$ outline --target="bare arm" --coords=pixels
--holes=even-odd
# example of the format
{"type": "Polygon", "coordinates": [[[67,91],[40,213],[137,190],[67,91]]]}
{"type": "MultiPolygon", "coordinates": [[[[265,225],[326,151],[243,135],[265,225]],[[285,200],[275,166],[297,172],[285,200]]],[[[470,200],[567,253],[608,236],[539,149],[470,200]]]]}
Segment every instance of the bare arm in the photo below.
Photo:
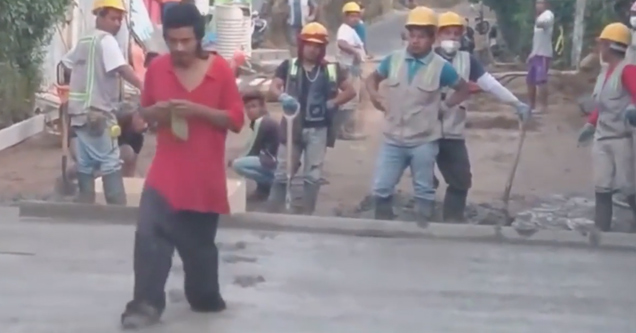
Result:
{"type": "Polygon", "coordinates": [[[470,97],[470,87],[468,83],[461,77],[454,86],[450,87],[455,91],[445,100],[446,105],[451,108],[460,104],[466,100],[470,97]]]}
{"type": "Polygon", "coordinates": [[[338,72],[338,77],[340,78],[338,86],[340,91],[338,95],[333,99],[333,102],[336,106],[340,106],[350,101],[356,97],[356,92],[349,77],[348,76],[347,72],[338,67],[339,74],[338,72]]]}
{"type": "Polygon", "coordinates": [[[269,93],[274,99],[278,100],[280,96],[284,93],[284,81],[279,78],[274,78],[270,84],[269,93]]]}
{"type": "Polygon", "coordinates": [[[369,75],[365,81],[365,86],[368,92],[371,97],[375,97],[379,96],[379,86],[380,84],[385,78],[380,75],[377,71],[375,71],[370,75],[369,75]]]}
{"type": "Polygon", "coordinates": [[[127,65],[120,66],[117,70],[118,74],[126,81],[132,85],[136,88],[140,90],[143,88],[143,84],[141,80],[138,78],[133,69],[130,65],[126,64],[127,65]]]}

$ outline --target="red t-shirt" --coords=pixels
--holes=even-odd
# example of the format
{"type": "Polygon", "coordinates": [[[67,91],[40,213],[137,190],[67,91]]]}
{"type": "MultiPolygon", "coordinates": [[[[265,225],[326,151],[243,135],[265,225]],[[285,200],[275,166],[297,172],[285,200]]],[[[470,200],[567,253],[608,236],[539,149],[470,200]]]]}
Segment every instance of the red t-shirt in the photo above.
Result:
{"type": "MultiPolygon", "coordinates": [[[[636,105],[636,66],[631,64],[625,66],[621,75],[621,81],[623,86],[630,94],[632,98],[632,103],[636,105]]],[[[596,126],[598,119],[598,109],[595,109],[588,117],[588,123],[596,126]]],[[[609,68],[606,75],[605,80],[610,76],[614,68],[609,68]]]]}
{"type": "MultiPolygon", "coordinates": [[[[170,127],[160,127],[157,132],[157,143],[156,152],[146,179],[146,185],[156,190],[165,198],[172,209],[229,214],[225,166],[225,145],[227,129],[218,127],[203,118],[188,118],[189,136],[187,141],[183,141],[173,135],[170,127]]],[[[218,55],[214,58],[201,84],[189,93],[179,82],[173,68],[170,54],[165,54],[154,59],[147,70],[140,103],[144,107],[151,106],[158,102],[176,99],[186,100],[229,113],[232,131],[239,132],[244,123],[244,107],[233,73],[227,61],[218,55]]]]}

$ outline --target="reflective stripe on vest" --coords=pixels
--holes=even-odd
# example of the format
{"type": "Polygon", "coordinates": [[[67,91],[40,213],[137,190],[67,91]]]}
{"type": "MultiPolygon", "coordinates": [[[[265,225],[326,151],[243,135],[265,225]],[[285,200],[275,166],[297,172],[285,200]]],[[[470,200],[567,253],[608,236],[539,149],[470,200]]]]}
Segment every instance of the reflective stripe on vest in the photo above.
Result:
{"type": "Polygon", "coordinates": [[[86,84],[85,82],[86,91],[82,92],[72,91],[69,92],[69,100],[83,102],[85,108],[90,107],[92,92],[94,87],[95,73],[95,54],[96,44],[99,36],[94,35],[81,38],[78,42],[78,44],[89,44],[89,50],[86,68],[87,72],[85,76],[86,78],[86,84]]]}
{"type": "MultiPolygon", "coordinates": [[[[328,78],[331,83],[335,83],[337,80],[337,69],[336,64],[330,63],[326,65],[326,66],[328,78]]],[[[296,77],[298,73],[298,67],[299,67],[297,63],[298,58],[292,58],[290,61],[289,72],[289,76],[294,77],[296,77]]]]}

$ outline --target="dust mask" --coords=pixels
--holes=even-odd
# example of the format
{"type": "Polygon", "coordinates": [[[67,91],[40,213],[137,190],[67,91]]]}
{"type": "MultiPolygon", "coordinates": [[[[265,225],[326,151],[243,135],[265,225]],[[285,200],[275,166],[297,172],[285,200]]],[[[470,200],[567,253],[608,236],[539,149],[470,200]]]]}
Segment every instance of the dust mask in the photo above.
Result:
{"type": "Polygon", "coordinates": [[[630,24],[633,29],[636,29],[636,16],[631,16],[630,19],[630,24]]]}
{"type": "Polygon", "coordinates": [[[460,43],[456,41],[452,40],[444,40],[440,42],[440,46],[445,53],[450,54],[456,53],[460,46],[460,43]]]}

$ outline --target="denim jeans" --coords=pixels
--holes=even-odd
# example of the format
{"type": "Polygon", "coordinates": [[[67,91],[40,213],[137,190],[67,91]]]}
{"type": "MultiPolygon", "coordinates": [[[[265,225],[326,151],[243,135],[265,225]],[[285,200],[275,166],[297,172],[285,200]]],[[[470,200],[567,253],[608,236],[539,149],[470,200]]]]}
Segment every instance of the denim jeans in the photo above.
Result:
{"type": "Polygon", "coordinates": [[[433,181],[436,158],[439,151],[439,141],[434,141],[415,146],[402,146],[384,142],[381,147],[377,158],[376,167],[373,184],[373,193],[376,197],[383,198],[388,198],[394,194],[394,190],[406,168],[410,166],[414,192],[416,199],[431,201],[435,201],[435,191],[433,181]]]}
{"type": "Polygon", "coordinates": [[[235,172],[241,176],[254,181],[258,184],[265,185],[271,185],[273,181],[274,177],[274,170],[263,167],[258,156],[245,156],[247,157],[236,158],[232,163],[232,167],[235,172]]]}
{"type": "Polygon", "coordinates": [[[77,172],[82,174],[93,175],[95,171],[99,171],[103,175],[107,175],[117,171],[121,170],[122,164],[120,156],[120,152],[117,140],[112,138],[107,130],[99,136],[91,135],[85,125],[81,127],[74,127],[73,130],[76,135],[75,148],[77,163],[77,172]]]}

